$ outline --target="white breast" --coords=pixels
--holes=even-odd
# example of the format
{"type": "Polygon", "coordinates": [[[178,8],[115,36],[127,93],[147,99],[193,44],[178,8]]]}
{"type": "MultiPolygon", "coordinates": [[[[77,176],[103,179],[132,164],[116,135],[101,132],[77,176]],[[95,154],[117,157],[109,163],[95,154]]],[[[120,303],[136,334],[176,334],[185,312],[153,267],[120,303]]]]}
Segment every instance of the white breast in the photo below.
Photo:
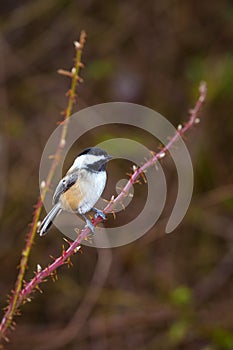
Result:
{"type": "Polygon", "coordinates": [[[83,200],[80,204],[78,208],[78,212],[84,214],[89,211],[90,211],[93,206],[94,208],[94,206],[100,197],[103,192],[104,188],[105,188],[107,176],[105,171],[100,171],[102,172],[95,173],[84,171],[82,173],[80,177],[79,186],[81,191],[83,195],[83,200]]]}

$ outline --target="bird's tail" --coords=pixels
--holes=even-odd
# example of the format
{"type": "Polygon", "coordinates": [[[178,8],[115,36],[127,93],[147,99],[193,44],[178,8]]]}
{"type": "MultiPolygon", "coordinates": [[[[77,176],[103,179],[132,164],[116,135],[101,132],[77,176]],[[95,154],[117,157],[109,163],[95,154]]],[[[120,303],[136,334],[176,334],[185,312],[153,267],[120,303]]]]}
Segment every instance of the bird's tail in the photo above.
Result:
{"type": "Polygon", "coordinates": [[[57,203],[51,210],[44,219],[40,225],[38,229],[38,232],[40,235],[41,236],[45,235],[48,230],[52,224],[55,218],[60,212],[62,210],[59,203],[57,203]]]}

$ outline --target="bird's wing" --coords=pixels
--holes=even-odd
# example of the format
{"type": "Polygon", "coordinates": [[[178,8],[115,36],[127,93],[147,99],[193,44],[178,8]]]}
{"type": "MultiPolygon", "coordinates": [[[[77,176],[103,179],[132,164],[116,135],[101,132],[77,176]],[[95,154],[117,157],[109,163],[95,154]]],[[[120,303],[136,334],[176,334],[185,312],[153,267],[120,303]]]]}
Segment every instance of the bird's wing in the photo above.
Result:
{"type": "Polygon", "coordinates": [[[78,176],[78,172],[77,171],[72,173],[71,172],[68,176],[67,174],[63,179],[61,179],[57,186],[53,196],[53,204],[57,204],[60,198],[61,194],[65,192],[73,185],[74,185],[77,180],[78,176]]]}

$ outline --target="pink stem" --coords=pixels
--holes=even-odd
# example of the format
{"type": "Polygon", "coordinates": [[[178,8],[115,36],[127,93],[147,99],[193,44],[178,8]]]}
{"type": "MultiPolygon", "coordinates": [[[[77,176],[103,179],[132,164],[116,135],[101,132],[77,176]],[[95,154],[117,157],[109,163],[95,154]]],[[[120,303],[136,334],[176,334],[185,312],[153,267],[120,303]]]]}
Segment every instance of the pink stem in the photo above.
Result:
{"type": "MultiPolygon", "coordinates": [[[[179,128],[175,134],[165,146],[158,153],[153,156],[142,166],[134,171],[130,179],[125,186],[121,192],[114,200],[110,201],[106,207],[105,206],[104,212],[107,213],[112,211],[116,203],[120,202],[136,181],[139,175],[149,167],[161,159],[164,155],[173,145],[181,135],[182,135],[194,125],[199,122],[197,116],[205,100],[206,96],[206,83],[201,83],[199,88],[200,94],[194,108],[190,112],[190,117],[187,123],[183,126],[179,128]]],[[[29,282],[26,285],[22,290],[18,302],[18,306],[29,296],[35,288],[37,286],[47,277],[53,273],[57,268],[65,263],[69,257],[75,253],[83,240],[87,238],[87,237],[90,232],[90,228],[84,228],[80,233],[75,241],[71,243],[68,249],[50,265],[36,274],[34,278],[29,282]]],[[[103,220],[99,217],[93,221],[93,225],[95,226],[103,220]]]]}

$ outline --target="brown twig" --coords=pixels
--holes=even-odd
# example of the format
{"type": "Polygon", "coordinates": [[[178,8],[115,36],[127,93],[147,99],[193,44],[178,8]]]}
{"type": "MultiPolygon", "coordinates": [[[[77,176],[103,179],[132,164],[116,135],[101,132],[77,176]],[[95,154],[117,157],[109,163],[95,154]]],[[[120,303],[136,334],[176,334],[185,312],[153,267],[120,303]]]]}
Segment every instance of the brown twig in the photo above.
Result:
{"type": "Polygon", "coordinates": [[[3,338],[7,341],[6,331],[12,324],[14,316],[20,303],[21,297],[20,293],[22,289],[23,281],[27,267],[29,257],[34,240],[43,204],[43,200],[50,186],[56,168],[61,156],[62,151],[65,145],[69,118],[71,115],[76,96],[76,88],[80,79],[79,72],[82,65],[81,61],[83,49],[85,43],[86,35],[84,31],[81,32],[79,42],[75,41],[74,44],[76,52],[75,59],[75,64],[70,73],[71,81],[71,87],[67,94],[68,98],[68,103],[67,108],[64,112],[64,119],[62,123],[62,131],[60,140],[56,152],[53,157],[52,163],[46,180],[42,190],[41,196],[39,196],[33,215],[33,219],[30,225],[30,230],[27,236],[25,247],[23,247],[18,274],[14,289],[7,308],[0,325],[0,339],[3,338]]]}

